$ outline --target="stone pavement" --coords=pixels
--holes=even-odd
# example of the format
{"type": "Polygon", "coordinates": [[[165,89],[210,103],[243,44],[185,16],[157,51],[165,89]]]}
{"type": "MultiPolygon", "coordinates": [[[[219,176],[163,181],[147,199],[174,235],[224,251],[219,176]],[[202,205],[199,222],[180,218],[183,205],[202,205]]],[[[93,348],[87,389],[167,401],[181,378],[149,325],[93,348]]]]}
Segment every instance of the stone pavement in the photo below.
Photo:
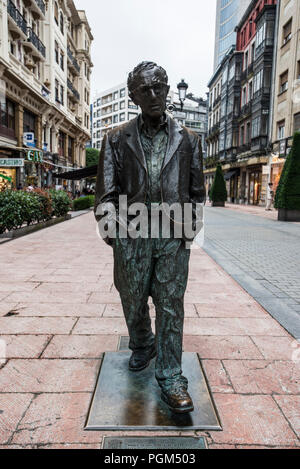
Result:
{"type": "MultiPolygon", "coordinates": [[[[103,435],[114,435],[113,432],[84,432],[83,428],[103,352],[117,350],[119,337],[127,334],[119,298],[112,282],[112,250],[97,238],[94,216],[90,213],[0,246],[1,265],[0,302],[0,324],[2,352],[6,343],[6,358],[0,367],[0,448],[100,448],[103,435]]],[[[300,354],[294,339],[248,294],[203,251],[193,250],[188,288],[185,299],[186,309],[184,351],[199,352],[223,426],[223,432],[195,433],[206,436],[210,448],[300,448],[300,354]]],[[[147,433],[147,435],[179,435],[175,432],[147,433]]],[[[118,435],[139,435],[139,432],[119,432],[118,435]]]]}
{"type": "Polygon", "coordinates": [[[204,249],[220,265],[277,320],[296,338],[300,339],[300,224],[279,222],[274,219],[268,219],[261,216],[252,215],[246,208],[239,209],[233,208],[210,208],[206,209],[205,228],[205,242],[204,249]]]}

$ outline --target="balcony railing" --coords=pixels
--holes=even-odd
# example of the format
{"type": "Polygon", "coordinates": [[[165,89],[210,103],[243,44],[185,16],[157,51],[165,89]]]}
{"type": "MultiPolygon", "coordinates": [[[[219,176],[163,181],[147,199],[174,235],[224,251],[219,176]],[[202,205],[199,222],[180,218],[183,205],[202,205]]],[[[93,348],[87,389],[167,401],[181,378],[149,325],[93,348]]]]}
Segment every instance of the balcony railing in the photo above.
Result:
{"type": "Polygon", "coordinates": [[[79,74],[80,72],[80,67],[77,61],[74,57],[69,47],[68,46],[67,51],[68,56],[76,70],[77,70],[79,74]]]}
{"type": "Polygon", "coordinates": [[[74,95],[77,100],[80,101],[80,96],[79,92],[75,89],[71,81],[68,78],[67,83],[67,85],[70,90],[74,95]]]}
{"type": "Polygon", "coordinates": [[[44,4],[43,0],[35,0],[36,3],[42,12],[44,16],[45,14],[45,2],[44,4]]]}
{"type": "Polygon", "coordinates": [[[241,115],[245,116],[246,115],[250,114],[252,110],[252,103],[251,101],[247,103],[241,108],[241,115]]]}
{"type": "Polygon", "coordinates": [[[15,7],[14,3],[10,0],[8,0],[7,9],[8,12],[11,17],[15,22],[20,29],[21,29],[26,36],[27,33],[27,23],[26,21],[21,14],[19,10],[15,7]]]}
{"type": "Polygon", "coordinates": [[[44,45],[33,30],[31,29],[33,28],[27,28],[27,31],[28,41],[30,41],[41,54],[45,59],[46,56],[46,49],[44,45]]]}

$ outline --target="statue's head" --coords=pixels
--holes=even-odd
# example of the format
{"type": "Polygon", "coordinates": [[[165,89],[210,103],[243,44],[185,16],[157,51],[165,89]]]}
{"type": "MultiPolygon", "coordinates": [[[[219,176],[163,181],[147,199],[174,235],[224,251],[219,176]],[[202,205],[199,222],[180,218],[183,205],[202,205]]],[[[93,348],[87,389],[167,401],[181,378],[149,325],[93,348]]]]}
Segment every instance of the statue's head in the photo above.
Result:
{"type": "Polygon", "coordinates": [[[128,85],[129,95],[133,102],[141,108],[143,113],[151,118],[158,118],[164,114],[166,107],[166,100],[170,88],[168,84],[168,77],[166,71],[155,63],[153,62],[142,62],[128,75],[128,85]]]}

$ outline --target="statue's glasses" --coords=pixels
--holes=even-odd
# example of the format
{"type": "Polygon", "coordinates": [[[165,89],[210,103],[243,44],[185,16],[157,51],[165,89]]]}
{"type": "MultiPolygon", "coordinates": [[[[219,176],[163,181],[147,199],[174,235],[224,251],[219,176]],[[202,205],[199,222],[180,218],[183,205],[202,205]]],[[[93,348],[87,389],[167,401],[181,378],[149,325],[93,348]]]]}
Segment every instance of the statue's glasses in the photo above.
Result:
{"type": "Polygon", "coordinates": [[[138,86],[135,90],[135,92],[137,92],[144,96],[147,96],[151,94],[151,91],[153,91],[155,95],[160,96],[164,95],[165,92],[168,87],[169,86],[165,83],[156,83],[150,86],[144,85],[142,85],[138,86]]]}

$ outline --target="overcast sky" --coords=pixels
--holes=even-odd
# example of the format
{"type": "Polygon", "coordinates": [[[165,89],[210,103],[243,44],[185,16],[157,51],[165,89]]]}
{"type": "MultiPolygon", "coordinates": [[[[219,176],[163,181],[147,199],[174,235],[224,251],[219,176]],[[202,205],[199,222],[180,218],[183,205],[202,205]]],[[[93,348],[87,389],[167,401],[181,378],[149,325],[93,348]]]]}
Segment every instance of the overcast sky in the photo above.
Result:
{"type": "Polygon", "coordinates": [[[92,55],[94,66],[92,73],[92,98],[96,91],[103,91],[120,83],[126,81],[128,73],[140,62],[144,60],[155,61],[164,67],[167,71],[172,90],[176,88],[177,83],[183,78],[189,85],[189,92],[205,97],[208,82],[213,72],[213,64],[216,0],[105,0],[74,0],[76,7],[85,10],[94,36],[92,55]]]}

